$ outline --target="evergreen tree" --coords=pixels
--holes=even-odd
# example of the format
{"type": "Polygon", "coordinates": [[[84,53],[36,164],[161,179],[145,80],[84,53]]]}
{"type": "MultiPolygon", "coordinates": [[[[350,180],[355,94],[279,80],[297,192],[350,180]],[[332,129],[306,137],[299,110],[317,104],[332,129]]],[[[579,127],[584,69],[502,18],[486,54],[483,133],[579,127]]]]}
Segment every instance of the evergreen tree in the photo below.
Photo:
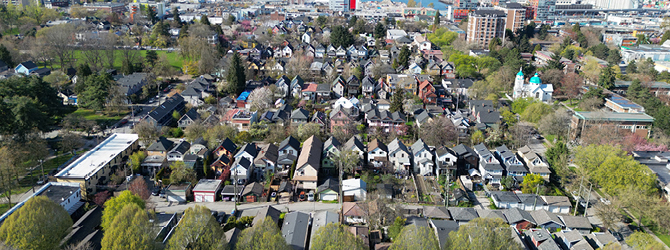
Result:
{"type": "Polygon", "coordinates": [[[201,23],[208,26],[212,24],[210,22],[207,15],[202,15],[201,18],[201,23]]]}
{"type": "Polygon", "coordinates": [[[566,36],[561,44],[560,50],[562,51],[566,48],[572,44],[572,39],[571,41],[570,37],[566,36]]]}
{"type": "Polygon", "coordinates": [[[103,74],[91,75],[86,77],[82,77],[77,83],[75,87],[75,91],[78,95],[79,101],[79,105],[85,108],[88,108],[96,110],[101,110],[104,108],[108,98],[110,94],[110,89],[112,85],[113,80],[110,74],[104,73],[103,74]]]}
{"type": "Polygon", "coordinates": [[[173,19],[176,27],[180,28],[182,25],[182,21],[180,16],[179,11],[177,7],[175,7],[172,9],[173,19]]]}
{"type": "Polygon", "coordinates": [[[403,103],[404,97],[401,88],[397,85],[396,88],[393,94],[389,111],[394,112],[398,111],[402,112],[403,110],[403,103]]]}
{"type": "Polygon", "coordinates": [[[66,210],[58,204],[55,203],[45,196],[35,196],[27,201],[23,206],[13,213],[5,220],[0,228],[0,241],[16,249],[59,249],[60,242],[68,233],[73,223],[72,220],[66,210]]]}
{"type": "Polygon", "coordinates": [[[353,35],[349,32],[347,28],[338,25],[332,28],[332,31],[330,36],[330,40],[332,45],[337,48],[337,47],[341,46],[345,48],[349,47],[354,41],[353,35]]]}
{"type": "Polygon", "coordinates": [[[627,97],[636,102],[644,103],[647,99],[652,98],[651,94],[649,91],[649,89],[642,85],[640,80],[638,79],[634,79],[626,92],[627,97]]]}
{"type": "Polygon", "coordinates": [[[632,74],[637,73],[637,68],[636,61],[634,60],[630,62],[626,68],[626,72],[632,74]]]}
{"type": "Polygon", "coordinates": [[[145,11],[146,11],[146,15],[149,20],[152,24],[156,24],[156,23],[158,20],[157,14],[154,8],[152,7],[147,7],[145,11]]]}
{"type": "Polygon", "coordinates": [[[598,80],[598,85],[606,89],[611,89],[614,87],[614,83],[616,79],[616,77],[613,71],[611,66],[606,66],[602,71],[600,76],[598,80]]]}
{"type": "Polygon", "coordinates": [[[84,63],[85,64],[80,64],[77,68],[77,74],[78,76],[83,78],[84,77],[90,76],[92,74],[92,70],[90,69],[89,65],[84,63]]]}
{"type": "Polygon", "coordinates": [[[398,62],[399,66],[402,66],[406,69],[408,67],[411,54],[410,50],[409,50],[408,46],[404,45],[401,49],[401,50],[398,56],[398,62]]]}
{"type": "Polygon", "coordinates": [[[158,60],[158,56],[156,51],[154,50],[148,50],[145,56],[145,58],[148,64],[153,67],[154,66],[156,61],[158,60]]]}
{"type": "Polygon", "coordinates": [[[560,55],[554,54],[553,56],[552,54],[551,60],[548,61],[547,69],[554,69],[563,70],[564,66],[560,61],[561,57],[560,55]]]}
{"type": "Polygon", "coordinates": [[[439,27],[440,23],[440,14],[439,10],[437,10],[434,18],[433,31],[434,31],[439,27]]]}
{"type": "Polygon", "coordinates": [[[538,38],[541,40],[545,40],[548,34],[548,32],[550,28],[550,26],[546,24],[543,24],[540,28],[539,32],[538,33],[538,38]]]}
{"type": "Polygon", "coordinates": [[[665,31],[661,38],[660,44],[663,44],[666,40],[670,39],[670,31],[666,31],[666,33],[665,31]]]}
{"type": "Polygon", "coordinates": [[[189,28],[188,24],[183,24],[181,27],[179,34],[179,38],[188,37],[188,26],[189,28]]]}
{"type": "Polygon", "coordinates": [[[374,37],[377,39],[381,39],[385,37],[386,35],[387,28],[386,27],[382,22],[378,22],[375,27],[374,32],[374,37]]]}
{"type": "Polygon", "coordinates": [[[15,65],[13,61],[10,53],[6,47],[4,45],[0,44],[0,61],[4,62],[9,68],[13,68],[15,65]]]}
{"type": "Polygon", "coordinates": [[[235,52],[231,58],[228,66],[228,70],[226,79],[228,83],[228,93],[232,94],[237,95],[241,94],[244,90],[246,81],[245,77],[245,72],[239,53],[235,52]]]}

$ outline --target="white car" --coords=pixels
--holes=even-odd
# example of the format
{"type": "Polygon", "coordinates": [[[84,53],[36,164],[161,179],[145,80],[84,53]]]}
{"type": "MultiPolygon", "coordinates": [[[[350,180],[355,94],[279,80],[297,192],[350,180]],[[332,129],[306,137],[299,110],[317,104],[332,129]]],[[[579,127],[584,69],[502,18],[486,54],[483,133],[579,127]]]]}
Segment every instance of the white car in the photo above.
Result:
{"type": "Polygon", "coordinates": [[[611,203],[608,199],[602,198],[600,200],[603,204],[610,205],[611,203]]]}

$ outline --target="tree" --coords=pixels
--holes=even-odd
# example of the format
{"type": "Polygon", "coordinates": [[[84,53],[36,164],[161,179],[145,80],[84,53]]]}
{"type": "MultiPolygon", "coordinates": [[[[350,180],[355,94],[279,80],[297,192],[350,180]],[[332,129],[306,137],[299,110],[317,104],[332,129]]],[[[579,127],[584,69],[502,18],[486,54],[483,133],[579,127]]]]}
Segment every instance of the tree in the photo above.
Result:
{"type": "Polygon", "coordinates": [[[432,229],[425,227],[418,227],[415,225],[409,225],[404,227],[389,249],[394,250],[426,249],[440,249],[440,246],[432,229]]]}
{"type": "Polygon", "coordinates": [[[538,174],[529,174],[525,176],[524,175],[523,181],[521,185],[521,189],[523,193],[528,194],[536,193],[536,189],[544,184],[544,179],[538,174]]]}
{"type": "Polygon", "coordinates": [[[5,219],[0,229],[0,241],[11,247],[18,249],[45,249],[58,249],[61,241],[70,231],[73,223],[71,218],[65,209],[45,196],[35,196],[27,201],[24,205],[5,219]]]}
{"type": "Polygon", "coordinates": [[[80,147],[84,146],[84,142],[80,136],[76,134],[72,133],[68,131],[66,131],[61,134],[61,139],[59,147],[60,148],[62,152],[70,152],[74,153],[75,150],[80,148],[80,147]]]}
{"type": "Polygon", "coordinates": [[[12,57],[8,49],[2,44],[0,44],[0,61],[4,62],[8,67],[13,68],[15,65],[12,59],[12,57]]]}
{"type": "Polygon", "coordinates": [[[394,222],[388,229],[388,235],[392,240],[396,239],[404,227],[407,220],[400,217],[396,217],[395,221],[394,222]]]}
{"type": "Polygon", "coordinates": [[[415,0],[408,0],[407,5],[407,7],[416,7],[417,4],[415,0]]]}
{"type": "Polygon", "coordinates": [[[480,143],[483,143],[485,139],[485,137],[482,131],[480,130],[476,130],[476,131],[472,133],[471,138],[471,143],[474,145],[476,145],[480,143]]]}
{"type": "Polygon", "coordinates": [[[319,15],[319,17],[317,17],[316,22],[319,26],[323,28],[326,24],[328,21],[327,17],[324,15],[319,15]]]}
{"type": "Polygon", "coordinates": [[[557,54],[553,54],[551,58],[552,59],[548,61],[547,64],[546,68],[549,69],[554,69],[563,70],[565,66],[560,62],[561,56],[557,54]]]}
{"type": "Polygon", "coordinates": [[[174,7],[172,10],[174,25],[175,23],[175,27],[180,28],[182,25],[182,20],[180,16],[179,11],[177,7],[174,7]]]}
{"type": "Polygon", "coordinates": [[[61,25],[57,25],[52,27],[43,28],[38,31],[36,35],[36,40],[41,48],[50,56],[58,59],[61,69],[65,69],[73,60],[74,54],[74,47],[70,45],[74,42],[74,37],[75,27],[71,24],[65,24],[61,25]]]}
{"type": "MultiPolygon", "coordinates": [[[[632,73],[630,74],[638,73],[637,70],[636,60],[632,60],[628,65],[626,68],[627,73],[632,73]]],[[[670,33],[670,32],[666,32],[666,33],[670,33]]]]}
{"type": "Polygon", "coordinates": [[[134,132],[138,134],[138,136],[142,142],[146,145],[148,145],[157,138],[158,138],[159,132],[157,128],[152,124],[144,120],[145,121],[140,121],[133,129],[134,132]]]}
{"type": "Polygon", "coordinates": [[[173,162],[170,166],[171,171],[170,178],[170,182],[173,184],[179,184],[187,182],[192,183],[196,183],[197,179],[197,176],[194,170],[185,166],[183,162],[176,161],[178,162],[173,162]]]}
{"type": "Polygon", "coordinates": [[[197,206],[185,210],[183,218],[182,218],[168,242],[168,249],[173,249],[177,250],[186,249],[227,249],[227,243],[224,237],[224,233],[220,225],[212,215],[211,211],[206,206],[197,206]]]}
{"type": "Polygon", "coordinates": [[[407,68],[409,64],[409,60],[411,55],[411,53],[408,46],[404,45],[401,49],[401,50],[398,56],[398,62],[399,66],[404,66],[402,67],[407,68]]]}
{"type": "Polygon", "coordinates": [[[562,138],[566,138],[572,117],[566,109],[560,109],[555,112],[551,113],[548,115],[542,117],[539,122],[538,128],[540,132],[547,134],[551,134],[556,135],[562,138]]]}
{"type": "Polygon", "coordinates": [[[614,87],[614,83],[616,79],[616,75],[615,75],[611,66],[607,66],[602,70],[599,78],[598,79],[598,85],[606,89],[611,89],[614,87]]]}
{"type": "Polygon", "coordinates": [[[192,123],[191,125],[187,126],[184,130],[184,136],[185,136],[187,140],[192,142],[198,138],[203,137],[207,130],[207,128],[200,123],[192,123]]]}
{"type": "Polygon", "coordinates": [[[256,223],[250,228],[244,229],[238,239],[236,246],[236,249],[241,250],[288,250],[293,249],[286,242],[274,221],[271,218],[267,217],[260,223],[256,223]]]}
{"type": "Polygon", "coordinates": [[[386,27],[382,22],[378,22],[375,27],[374,31],[374,35],[375,39],[379,39],[377,40],[384,38],[386,35],[387,28],[386,27]]]}
{"type": "Polygon", "coordinates": [[[500,218],[491,219],[487,218],[477,218],[464,225],[459,227],[458,231],[453,231],[449,233],[448,241],[445,248],[451,250],[468,250],[473,249],[500,250],[504,249],[515,250],[519,250],[523,248],[516,242],[512,236],[511,228],[500,218]]]}
{"type": "Polygon", "coordinates": [[[156,51],[154,50],[148,50],[146,53],[145,58],[148,64],[152,67],[154,67],[155,64],[158,59],[158,55],[156,51]]]}
{"type": "Polygon", "coordinates": [[[391,98],[391,102],[389,111],[392,112],[400,111],[401,113],[403,110],[403,105],[404,97],[402,93],[402,89],[398,87],[399,88],[396,88],[391,98]]]}
{"type": "Polygon", "coordinates": [[[244,70],[239,53],[234,52],[230,60],[226,79],[228,83],[228,93],[236,95],[240,94],[244,91],[246,82],[244,70]]]}
{"type": "Polygon", "coordinates": [[[592,82],[598,82],[598,78],[600,75],[601,69],[600,65],[596,59],[595,61],[595,58],[591,56],[586,56],[586,63],[582,71],[584,77],[592,82]]]}
{"type": "Polygon", "coordinates": [[[124,207],[129,204],[135,204],[141,209],[145,209],[145,203],[142,198],[134,194],[130,191],[126,190],[121,192],[119,196],[111,198],[104,203],[104,208],[101,222],[101,226],[105,231],[108,230],[117,216],[124,207]]]}
{"type": "Polygon", "coordinates": [[[212,24],[210,22],[207,15],[202,15],[200,21],[203,25],[207,25],[208,26],[212,24]]]}
{"type": "Polygon", "coordinates": [[[572,100],[577,98],[580,93],[581,87],[584,81],[582,77],[577,74],[573,72],[569,72],[562,78],[559,90],[564,95],[569,98],[571,104],[572,100]]]}
{"type": "Polygon", "coordinates": [[[551,27],[549,26],[551,25],[544,24],[542,25],[541,25],[540,29],[537,35],[538,35],[537,38],[539,38],[541,40],[545,40],[551,27]]]}
{"type": "MultiPolygon", "coordinates": [[[[147,212],[143,210],[143,207],[133,203],[127,203],[118,211],[118,215],[115,216],[104,232],[101,244],[103,250],[128,249],[150,250],[155,248],[154,238],[155,236],[153,223],[150,220],[147,212]]],[[[107,208],[103,212],[103,218],[106,210],[107,208]]]]}
{"type": "Polygon", "coordinates": [[[521,114],[521,119],[527,121],[535,123],[537,122],[543,117],[553,112],[552,107],[544,103],[538,102],[536,102],[529,105],[528,106],[521,114]]]}
{"type": "Polygon", "coordinates": [[[78,104],[83,107],[101,111],[105,106],[110,95],[110,88],[111,90],[113,80],[110,74],[105,73],[101,74],[91,75],[79,80],[75,87],[75,91],[78,95],[78,104]]]}
{"type": "Polygon", "coordinates": [[[146,183],[146,182],[143,177],[136,177],[130,184],[128,188],[129,192],[130,190],[132,194],[139,196],[142,200],[146,201],[150,199],[151,194],[146,183]]]}
{"type": "Polygon", "coordinates": [[[433,31],[434,31],[439,27],[440,23],[440,15],[439,10],[437,10],[434,18],[433,31]]]}
{"type": "Polygon", "coordinates": [[[338,26],[333,27],[330,35],[330,40],[332,45],[337,48],[337,47],[342,46],[340,47],[346,48],[353,44],[354,40],[353,36],[348,30],[348,29],[342,26],[338,25],[338,26]]]}
{"type": "Polygon", "coordinates": [[[598,216],[606,228],[611,229],[618,230],[616,224],[622,221],[623,217],[621,210],[621,206],[619,201],[613,199],[616,197],[612,197],[611,203],[609,204],[600,203],[596,204],[595,209],[595,215],[598,216]]]}
{"type": "Polygon", "coordinates": [[[150,6],[145,8],[145,14],[147,18],[152,24],[156,24],[156,23],[158,20],[157,14],[155,8],[150,6]]]}
{"type": "Polygon", "coordinates": [[[643,225],[642,222],[647,218],[652,218],[654,215],[652,207],[660,201],[657,197],[650,195],[649,188],[643,189],[639,189],[633,186],[628,186],[623,188],[618,192],[618,196],[623,206],[632,212],[635,216],[637,225],[643,225]]]}
{"type": "Polygon", "coordinates": [[[312,234],[314,234],[311,241],[310,249],[318,250],[335,249],[343,249],[360,250],[367,249],[360,238],[350,232],[340,223],[330,223],[320,228],[312,234]]]}
{"type": "Polygon", "coordinates": [[[444,117],[435,117],[435,118],[424,124],[420,128],[420,137],[429,145],[439,146],[440,145],[447,145],[447,143],[455,143],[457,136],[456,128],[452,122],[448,118],[444,117]]]}
{"type": "Polygon", "coordinates": [[[140,171],[141,164],[147,156],[147,153],[144,151],[138,151],[130,155],[129,159],[130,159],[129,163],[135,173],[139,173],[140,171]]]}
{"type": "MultiPolygon", "coordinates": [[[[654,239],[651,235],[641,231],[637,231],[632,234],[625,240],[628,245],[633,249],[638,250],[658,250],[666,248],[664,245],[654,239]]],[[[667,34],[670,32],[667,32],[663,35],[667,34]]]]}

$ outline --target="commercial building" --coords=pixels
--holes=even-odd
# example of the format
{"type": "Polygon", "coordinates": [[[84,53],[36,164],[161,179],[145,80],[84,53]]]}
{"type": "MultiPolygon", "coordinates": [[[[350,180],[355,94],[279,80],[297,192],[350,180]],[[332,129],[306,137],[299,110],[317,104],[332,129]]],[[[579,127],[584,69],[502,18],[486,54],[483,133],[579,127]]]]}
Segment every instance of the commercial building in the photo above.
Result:
{"type": "MultiPolygon", "coordinates": [[[[349,11],[350,7],[349,8],[350,0],[329,0],[329,9],[335,11],[340,11],[344,12],[349,11]]],[[[356,0],[352,0],[354,1],[356,0]]]]}
{"type": "Polygon", "coordinates": [[[534,19],[538,21],[547,21],[553,19],[556,8],[556,0],[528,0],[529,4],[531,8],[534,13],[534,19]]]}
{"type": "Polygon", "coordinates": [[[111,136],[70,164],[61,171],[55,175],[58,182],[78,183],[82,191],[82,197],[86,197],[95,193],[99,185],[104,185],[109,181],[109,177],[121,164],[124,158],[128,157],[133,151],[139,149],[138,134],[112,134],[111,136]]]}
{"type": "Polygon", "coordinates": [[[524,26],[526,11],[525,7],[518,3],[514,2],[508,2],[506,3],[501,3],[496,9],[502,10],[506,15],[506,21],[505,28],[514,31],[518,30],[523,28],[524,26]]]}
{"type": "Polygon", "coordinates": [[[605,98],[605,106],[609,108],[613,111],[617,113],[644,113],[644,107],[633,102],[628,99],[621,96],[617,94],[612,94],[605,98]]]}
{"type": "Polygon", "coordinates": [[[625,47],[626,46],[621,47],[622,60],[628,63],[634,60],[645,60],[649,58],[655,61],[670,61],[670,43],[667,42],[662,45],[641,45],[637,48],[625,47]]]}
{"type": "Polygon", "coordinates": [[[505,28],[506,16],[504,12],[499,10],[485,9],[480,9],[473,12],[470,12],[468,22],[466,39],[468,43],[476,43],[484,47],[488,47],[489,42],[496,37],[503,39],[505,28]]]}
{"type": "Polygon", "coordinates": [[[96,11],[101,10],[107,12],[114,13],[118,13],[120,14],[126,11],[126,7],[125,4],[121,3],[101,2],[97,2],[95,3],[85,3],[82,7],[89,11],[96,11]]]}
{"type": "Polygon", "coordinates": [[[571,138],[573,139],[579,137],[582,131],[591,126],[610,127],[617,130],[628,130],[637,135],[645,138],[649,137],[654,118],[644,113],[624,113],[602,112],[576,112],[573,115],[570,127],[571,138]]]}

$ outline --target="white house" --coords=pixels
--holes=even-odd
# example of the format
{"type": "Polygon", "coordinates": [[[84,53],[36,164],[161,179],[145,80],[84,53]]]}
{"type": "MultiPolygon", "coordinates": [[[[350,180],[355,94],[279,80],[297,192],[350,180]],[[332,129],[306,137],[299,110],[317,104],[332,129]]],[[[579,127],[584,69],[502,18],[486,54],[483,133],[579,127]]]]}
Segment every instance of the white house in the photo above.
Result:
{"type": "Polygon", "coordinates": [[[434,174],[434,163],[432,159],[433,155],[431,151],[428,147],[423,141],[424,140],[420,139],[414,143],[411,147],[414,160],[414,173],[418,173],[423,176],[430,175],[434,174]]]}
{"type": "Polygon", "coordinates": [[[517,74],[514,85],[513,99],[529,97],[546,103],[552,102],[553,90],[553,84],[542,84],[540,77],[537,73],[531,78],[528,84],[525,83],[523,72],[520,70],[517,74]]]}
{"type": "Polygon", "coordinates": [[[388,149],[386,145],[382,142],[374,138],[368,145],[368,153],[367,158],[370,165],[376,168],[380,168],[387,164],[388,160],[387,157],[388,153],[388,149]]]}
{"type": "Polygon", "coordinates": [[[515,193],[507,191],[493,191],[495,192],[490,192],[490,196],[493,201],[493,202],[498,209],[503,209],[518,208],[520,200],[518,198],[515,193]]]}
{"type": "Polygon", "coordinates": [[[408,170],[411,165],[410,159],[411,155],[409,151],[405,145],[400,141],[396,137],[388,146],[388,157],[390,164],[395,168],[393,169],[397,172],[408,170]]]}
{"type": "Polygon", "coordinates": [[[360,179],[348,179],[342,181],[342,191],[344,196],[349,196],[353,195],[355,200],[358,201],[363,201],[366,199],[367,195],[366,183],[360,179]]]}
{"type": "Polygon", "coordinates": [[[553,213],[564,214],[569,214],[572,206],[570,201],[568,197],[564,196],[541,196],[541,197],[547,204],[548,211],[553,213]]]}
{"type": "Polygon", "coordinates": [[[312,37],[310,32],[305,32],[302,36],[302,42],[304,43],[309,44],[311,43],[311,39],[312,37]]]}
{"type": "Polygon", "coordinates": [[[343,146],[344,151],[345,150],[351,150],[357,154],[358,154],[360,161],[364,160],[365,154],[365,147],[362,142],[361,142],[357,136],[352,136],[343,146]]]}
{"type": "Polygon", "coordinates": [[[346,88],[346,81],[340,76],[338,76],[335,80],[332,85],[332,90],[336,97],[344,97],[344,93],[346,88]]]}
{"type": "Polygon", "coordinates": [[[230,170],[231,172],[230,176],[230,180],[236,181],[240,181],[246,182],[246,181],[248,177],[249,169],[251,167],[251,163],[248,159],[244,157],[239,157],[241,158],[236,159],[232,166],[231,164],[230,170]]]}
{"type": "Polygon", "coordinates": [[[258,148],[255,143],[247,143],[234,155],[234,159],[236,160],[240,158],[246,158],[249,162],[253,162],[256,157],[258,154],[258,148]]]}
{"type": "Polygon", "coordinates": [[[436,161],[435,175],[445,175],[447,170],[456,170],[456,164],[458,157],[454,151],[444,146],[440,146],[435,151],[435,163],[436,161]]]}
{"type": "Polygon", "coordinates": [[[498,160],[494,156],[486,147],[482,142],[481,144],[475,145],[474,148],[479,157],[479,171],[482,177],[487,180],[489,184],[496,185],[500,185],[503,174],[503,168],[498,160]]]}
{"type": "Polygon", "coordinates": [[[183,158],[190,148],[190,144],[186,141],[182,141],[178,144],[167,153],[167,157],[168,161],[183,161],[183,158]]]}

